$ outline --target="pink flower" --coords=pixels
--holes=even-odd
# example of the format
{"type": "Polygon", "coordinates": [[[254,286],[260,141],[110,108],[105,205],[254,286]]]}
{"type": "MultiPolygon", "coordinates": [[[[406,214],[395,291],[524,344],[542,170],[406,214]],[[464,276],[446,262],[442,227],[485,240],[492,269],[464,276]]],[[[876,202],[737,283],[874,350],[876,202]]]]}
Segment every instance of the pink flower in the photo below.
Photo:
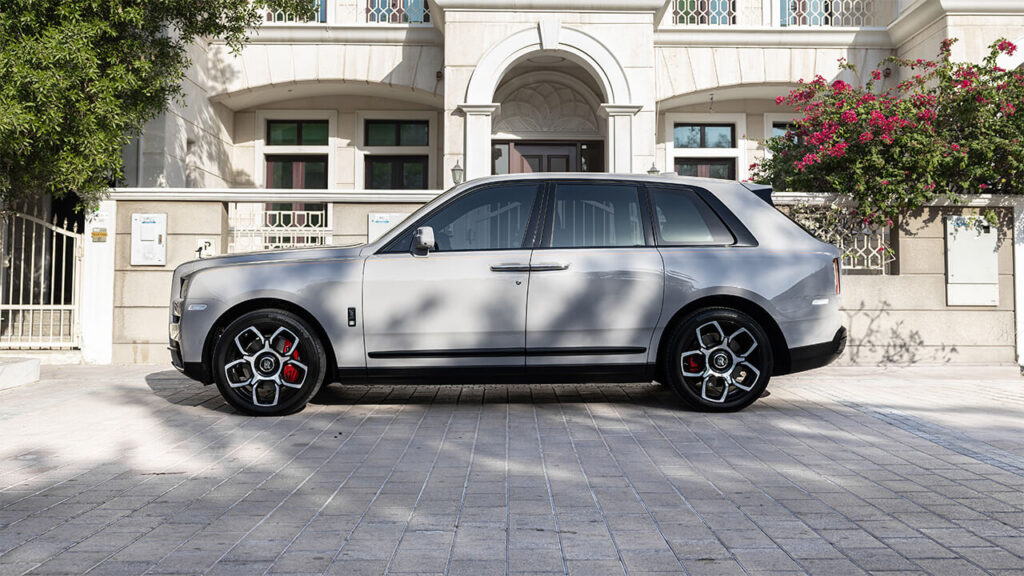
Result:
{"type": "Polygon", "coordinates": [[[990,187],[986,184],[983,183],[979,185],[979,188],[982,190],[988,189],[986,188],[990,187]]]}
{"type": "Polygon", "coordinates": [[[1013,116],[1015,113],[1015,107],[1011,103],[1007,102],[1002,104],[1001,109],[1002,113],[1007,116],[1013,116]]]}
{"type": "Polygon", "coordinates": [[[783,96],[778,96],[775,101],[776,101],[776,104],[779,105],[783,104],[784,100],[785,100],[783,96]]]}
{"type": "Polygon", "coordinates": [[[889,181],[887,180],[881,180],[880,183],[882,186],[886,186],[889,185],[889,181]]]}
{"type": "Polygon", "coordinates": [[[848,123],[852,123],[857,121],[857,116],[855,112],[851,110],[846,110],[841,114],[841,118],[844,122],[848,123]]]}
{"type": "Polygon", "coordinates": [[[960,146],[957,144],[953,143],[952,145],[951,143],[951,149],[954,151],[958,151],[960,150],[960,146]]]}
{"type": "Polygon", "coordinates": [[[882,73],[881,71],[876,69],[871,72],[871,76],[873,80],[877,81],[881,79],[882,77],[882,73]]]}
{"type": "Polygon", "coordinates": [[[860,135],[859,140],[861,143],[865,143],[873,139],[873,134],[870,132],[865,132],[860,135]]]}
{"type": "Polygon", "coordinates": [[[1017,48],[1017,46],[1011,42],[1004,40],[997,45],[997,50],[1004,53],[1008,55],[1013,55],[1017,48]]]}

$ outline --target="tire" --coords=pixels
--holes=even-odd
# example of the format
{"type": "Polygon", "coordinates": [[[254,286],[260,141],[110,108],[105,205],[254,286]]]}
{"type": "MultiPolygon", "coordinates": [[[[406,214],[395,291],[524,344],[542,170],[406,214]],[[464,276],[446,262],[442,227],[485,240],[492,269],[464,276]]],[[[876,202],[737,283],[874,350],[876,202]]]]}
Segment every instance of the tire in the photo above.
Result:
{"type": "Polygon", "coordinates": [[[762,327],[750,316],[738,310],[716,307],[698,310],[686,317],[671,330],[662,361],[665,378],[669,385],[686,404],[696,409],[711,412],[728,412],[741,410],[758,399],[766,388],[773,370],[773,353],[770,340],[762,327]]]}
{"type": "Polygon", "coordinates": [[[325,380],[327,359],[323,344],[305,320],[284,310],[264,309],[247,313],[230,323],[217,340],[213,355],[213,372],[218,389],[226,401],[239,410],[248,414],[269,416],[290,414],[301,410],[320,389],[325,380]]]}

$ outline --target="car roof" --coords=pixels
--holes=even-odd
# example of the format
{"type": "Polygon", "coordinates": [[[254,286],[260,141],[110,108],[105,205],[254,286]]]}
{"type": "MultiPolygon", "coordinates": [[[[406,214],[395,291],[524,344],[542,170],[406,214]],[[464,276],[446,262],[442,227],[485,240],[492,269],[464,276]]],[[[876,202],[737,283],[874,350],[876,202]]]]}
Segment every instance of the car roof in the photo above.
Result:
{"type": "Polygon", "coordinates": [[[652,174],[622,173],[572,172],[544,172],[525,174],[511,174],[488,176],[471,180],[460,185],[459,189],[494,182],[503,182],[521,180],[551,180],[556,179],[579,180],[621,180],[679,185],[680,184],[689,184],[706,188],[733,188],[740,183],[734,180],[727,180],[684,176],[680,176],[673,173],[652,174]]]}

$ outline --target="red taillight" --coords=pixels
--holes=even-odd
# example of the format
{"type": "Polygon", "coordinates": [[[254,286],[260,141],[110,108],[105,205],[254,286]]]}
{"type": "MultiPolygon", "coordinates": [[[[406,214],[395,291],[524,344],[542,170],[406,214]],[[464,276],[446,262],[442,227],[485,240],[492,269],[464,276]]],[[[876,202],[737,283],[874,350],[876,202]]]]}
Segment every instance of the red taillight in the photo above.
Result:
{"type": "Polygon", "coordinates": [[[834,276],[835,294],[840,296],[841,290],[841,278],[840,261],[838,258],[834,258],[833,261],[834,272],[834,276]]]}

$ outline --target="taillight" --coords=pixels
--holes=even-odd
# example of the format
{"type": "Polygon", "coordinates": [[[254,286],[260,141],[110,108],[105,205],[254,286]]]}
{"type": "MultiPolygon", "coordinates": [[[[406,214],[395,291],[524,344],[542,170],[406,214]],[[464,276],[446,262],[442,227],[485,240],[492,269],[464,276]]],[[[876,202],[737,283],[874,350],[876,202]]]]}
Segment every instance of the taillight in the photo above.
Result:
{"type": "Polygon", "coordinates": [[[840,262],[839,258],[834,258],[833,261],[834,272],[834,276],[835,294],[840,296],[841,290],[841,277],[840,262]]]}

